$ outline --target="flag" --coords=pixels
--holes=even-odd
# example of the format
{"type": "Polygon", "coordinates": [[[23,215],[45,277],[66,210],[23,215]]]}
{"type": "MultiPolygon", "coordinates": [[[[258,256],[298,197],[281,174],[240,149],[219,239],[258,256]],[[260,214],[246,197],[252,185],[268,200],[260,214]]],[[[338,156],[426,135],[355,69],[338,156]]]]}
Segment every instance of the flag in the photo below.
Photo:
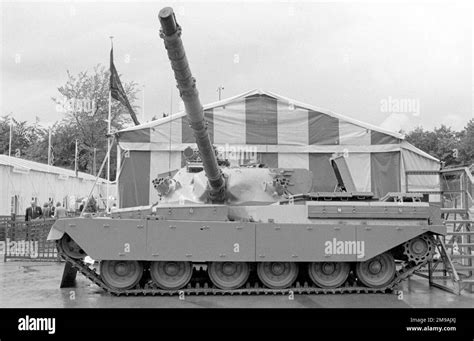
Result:
{"type": "Polygon", "coordinates": [[[135,113],[132,108],[129,102],[122,85],[117,71],[113,62],[113,46],[110,53],[110,85],[111,97],[121,102],[128,110],[133,121],[136,126],[140,124],[135,113]]]}

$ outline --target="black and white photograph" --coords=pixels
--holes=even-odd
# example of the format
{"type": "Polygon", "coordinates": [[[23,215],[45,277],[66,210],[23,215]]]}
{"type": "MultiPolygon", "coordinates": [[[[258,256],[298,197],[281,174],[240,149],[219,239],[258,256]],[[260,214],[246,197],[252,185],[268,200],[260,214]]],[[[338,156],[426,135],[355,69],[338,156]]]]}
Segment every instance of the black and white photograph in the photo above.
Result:
{"type": "Polygon", "coordinates": [[[298,0],[160,1],[4,1],[0,1],[0,340],[66,337],[87,329],[89,339],[97,329],[120,337],[146,331],[158,336],[164,328],[307,328],[359,337],[376,333],[379,337],[474,339],[474,275],[474,85],[473,80],[474,4],[470,1],[302,1],[298,0]]]}

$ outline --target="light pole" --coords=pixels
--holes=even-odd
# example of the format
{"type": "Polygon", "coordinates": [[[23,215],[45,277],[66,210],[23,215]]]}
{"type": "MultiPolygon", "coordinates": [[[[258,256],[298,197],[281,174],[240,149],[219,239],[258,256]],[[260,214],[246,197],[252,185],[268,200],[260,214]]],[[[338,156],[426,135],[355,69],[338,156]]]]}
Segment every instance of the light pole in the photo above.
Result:
{"type": "Polygon", "coordinates": [[[223,89],[224,91],[224,87],[221,85],[217,88],[219,102],[221,99],[221,93],[223,89]]]}
{"type": "Polygon", "coordinates": [[[10,122],[9,139],[9,151],[8,155],[11,156],[12,144],[12,138],[13,130],[12,132],[13,128],[12,130],[13,124],[13,120],[12,113],[10,113],[10,122]]]}
{"type": "Polygon", "coordinates": [[[142,104],[142,123],[145,123],[145,85],[141,86],[143,87],[142,104]]]}

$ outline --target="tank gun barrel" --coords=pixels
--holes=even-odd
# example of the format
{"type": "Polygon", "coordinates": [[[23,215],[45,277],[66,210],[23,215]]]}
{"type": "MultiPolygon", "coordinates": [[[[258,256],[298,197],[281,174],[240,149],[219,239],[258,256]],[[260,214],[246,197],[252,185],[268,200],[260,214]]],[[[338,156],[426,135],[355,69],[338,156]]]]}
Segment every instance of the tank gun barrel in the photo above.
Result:
{"type": "Polygon", "coordinates": [[[204,170],[208,179],[209,189],[209,196],[212,201],[224,201],[225,197],[225,179],[218,165],[216,155],[209,136],[202,106],[200,101],[195,79],[193,77],[190,69],[181,38],[181,28],[176,21],[175,15],[172,8],[166,7],[159,12],[159,18],[161,26],[160,35],[163,39],[174,74],[176,80],[180,95],[184,103],[186,113],[196,141],[202,160],[204,170]]]}

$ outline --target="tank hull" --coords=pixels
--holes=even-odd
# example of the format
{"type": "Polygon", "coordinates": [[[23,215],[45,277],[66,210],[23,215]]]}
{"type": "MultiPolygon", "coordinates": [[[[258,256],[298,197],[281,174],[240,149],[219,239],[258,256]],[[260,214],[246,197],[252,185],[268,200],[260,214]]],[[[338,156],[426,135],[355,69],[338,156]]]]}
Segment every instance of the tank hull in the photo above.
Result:
{"type": "Polygon", "coordinates": [[[424,233],[446,234],[445,225],[429,223],[434,215],[430,206],[404,206],[400,213],[401,206],[397,204],[373,205],[366,203],[326,203],[322,205],[278,205],[230,207],[217,205],[181,207],[177,206],[161,207],[158,212],[144,212],[141,219],[99,217],[63,219],[55,223],[50,233],[49,240],[60,239],[65,232],[91,257],[96,260],[186,261],[196,262],[231,261],[259,262],[264,261],[299,262],[358,262],[368,260],[424,233]],[[229,214],[241,217],[243,221],[228,221],[229,214]],[[257,221],[249,222],[250,218],[257,221]]]}
{"type": "Polygon", "coordinates": [[[138,295],[233,293],[283,293],[296,290],[300,293],[338,293],[385,292],[394,290],[398,284],[432,259],[436,246],[436,235],[446,235],[446,229],[439,218],[439,208],[424,203],[332,202],[305,201],[301,203],[244,206],[210,205],[176,205],[149,207],[117,212],[110,217],[84,217],[58,220],[51,229],[48,240],[56,240],[59,253],[70,265],[103,289],[113,294],[138,295]],[[101,263],[99,273],[89,267],[84,260],[86,255],[101,263]],[[297,278],[313,282],[309,287],[306,281],[302,290],[297,278]],[[207,268],[205,276],[196,269],[207,268]]]}

